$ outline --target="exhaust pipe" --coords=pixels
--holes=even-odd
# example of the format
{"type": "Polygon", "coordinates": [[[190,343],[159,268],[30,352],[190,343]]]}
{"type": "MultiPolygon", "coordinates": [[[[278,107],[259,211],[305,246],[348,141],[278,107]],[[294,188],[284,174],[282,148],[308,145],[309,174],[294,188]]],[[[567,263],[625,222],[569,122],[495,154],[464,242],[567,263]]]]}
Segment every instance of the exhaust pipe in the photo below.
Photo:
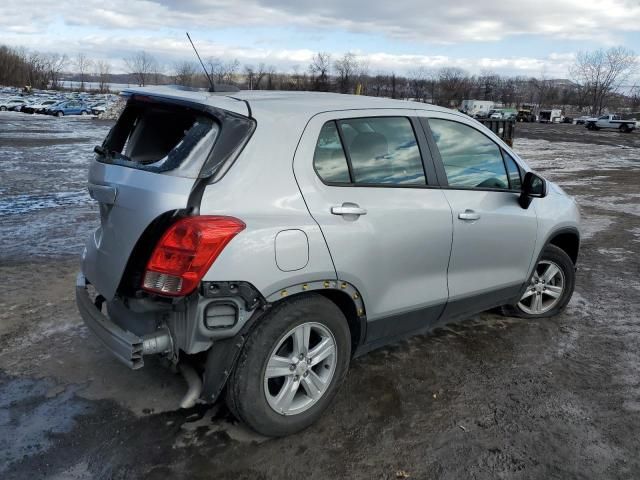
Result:
{"type": "Polygon", "coordinates": [[[142,337],[142,355],[149,355],[169,352],[173,348],[171,335],[169,334],[168,330],[163,328],[142,337]]]}
{"type": "Polygon", "coordinates": [[[188,387],[187,391],[180,403],[180,407],[184,409],[194,407],[200,396],[202,391],[202,381],[199,375],[193,367],[184,362],[179,364],[178,368],[187,383],[188,387]]]}

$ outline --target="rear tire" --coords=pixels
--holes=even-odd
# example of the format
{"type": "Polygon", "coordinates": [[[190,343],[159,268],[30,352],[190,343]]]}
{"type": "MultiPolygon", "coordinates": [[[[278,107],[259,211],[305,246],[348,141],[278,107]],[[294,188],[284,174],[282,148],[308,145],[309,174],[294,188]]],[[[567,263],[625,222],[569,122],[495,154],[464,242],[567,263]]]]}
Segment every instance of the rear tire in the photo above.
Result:
{"type": "Polygon", "coordinates": [[[347,321],[340,309],[331,301],[318,294],[307,294],[277,305],[262,318],[247,340],[237,364],[228,382],[226,401],[229,408],[236,417],[258,433],[268,436],[284,436],[301,431],[316,421],[331,403],[348,370],[351,353],[351,338],[347,321]],[[295,353],[299,351],[304,351],[302,360],[295,353]],[[319,347],[327,347],[321,354],[319,347]],[[303,346],[296,351],[296,344],[303,346]],[[307,327],[310,333],[302,333],[307,327]],[[289,397],[286,392],[294,392],[289,397]]]}
{"type": "Polygon", "coordinates": [[[64,115],[64,112],[60,111],[58,111],[57,113],[56,111],[56,116],[61,117],[65,116],[64,115]]]}
{"type": "Polygon", "coordinates": [[[6,106],[0,106],[0,111],[5,111],[7,110],[6,106]]]}
{"type": "Polygon", "coordinates": [[[619,128],[622,133],[628,133],[630,132],[630,128],[626,124],[622,124],[619,128]]]}
{"type": "Polygon", "coordinates": [[[514,305],[502,306],[502,313],[507,316],[534,319],[552,317],[562,312],[571,298],[575,285],[575,266],[566,252],[555,245],[548,245],[544,250],[541,256],[524,293],[519,302],[514,305]]]}

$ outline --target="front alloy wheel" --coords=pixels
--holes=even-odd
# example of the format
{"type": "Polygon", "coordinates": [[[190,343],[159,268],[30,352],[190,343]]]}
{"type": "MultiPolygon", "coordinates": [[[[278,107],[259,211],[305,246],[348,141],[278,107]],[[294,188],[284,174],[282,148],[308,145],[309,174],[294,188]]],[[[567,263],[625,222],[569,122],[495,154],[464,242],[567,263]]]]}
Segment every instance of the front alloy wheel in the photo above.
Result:
{"type": "Polygon", "coordinates": [[[523,294],[516,304],[503,306],[502,311],[505,315],[532,319],[550,317],[560,313],[567,305],[572,295],[575,284],[575,266],[570,256],[562,249],[554,245],[548,245],[542,253],[523,294]]]}
{"type": "Polygon", "coordinates": [[[527,314],[537,315],[545,313],[549,311],[560,301],[564,289],[565,281],[564,275],[560,267],[550,260],[542,260],[538,264],[532,276],[530,284],[518,303],[518,307],[527,314]]]}

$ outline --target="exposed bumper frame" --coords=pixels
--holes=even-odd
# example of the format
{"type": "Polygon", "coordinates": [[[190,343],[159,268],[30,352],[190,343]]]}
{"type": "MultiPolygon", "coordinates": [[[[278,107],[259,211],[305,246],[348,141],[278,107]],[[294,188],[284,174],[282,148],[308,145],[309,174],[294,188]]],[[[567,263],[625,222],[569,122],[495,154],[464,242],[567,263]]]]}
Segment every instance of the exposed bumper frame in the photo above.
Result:
{"type": "Polygon", "coordinates": [[[76,280],[76,303],[82,318],[91,331],[95,334],[117,359],[132,369],[138,369],[144,366],[143,355],[168,352],[172,350],[171,336],[166,329],[161,329],[148,335],[140,337],[122,328],[102,313],[97,302],[92,302],[87,289],[87,281],[83,274],[79,273],[76,280]]]}

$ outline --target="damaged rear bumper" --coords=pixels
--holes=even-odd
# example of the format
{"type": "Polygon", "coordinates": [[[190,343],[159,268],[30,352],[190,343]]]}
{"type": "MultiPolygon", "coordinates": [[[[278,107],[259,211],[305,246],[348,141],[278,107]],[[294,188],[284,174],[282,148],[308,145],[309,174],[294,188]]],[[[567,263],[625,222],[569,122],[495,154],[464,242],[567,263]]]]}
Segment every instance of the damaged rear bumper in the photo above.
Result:
{"type": "Polygon", "coordinates": [[[87,286],[88,282],[82,273],[78,273],[76,284],[76,302],[80,313],[85,323],[117,359],[132,369],[139,369],[144,365],[143,356],[147,355],[170,352],[172,351],[172,339],[167,329],[160,329],[152,333],[143,336],[139,336],[122,328],[102,313],[101,308],[102,300],[99,296],[94,303],[91,298],[87,286]]]}

